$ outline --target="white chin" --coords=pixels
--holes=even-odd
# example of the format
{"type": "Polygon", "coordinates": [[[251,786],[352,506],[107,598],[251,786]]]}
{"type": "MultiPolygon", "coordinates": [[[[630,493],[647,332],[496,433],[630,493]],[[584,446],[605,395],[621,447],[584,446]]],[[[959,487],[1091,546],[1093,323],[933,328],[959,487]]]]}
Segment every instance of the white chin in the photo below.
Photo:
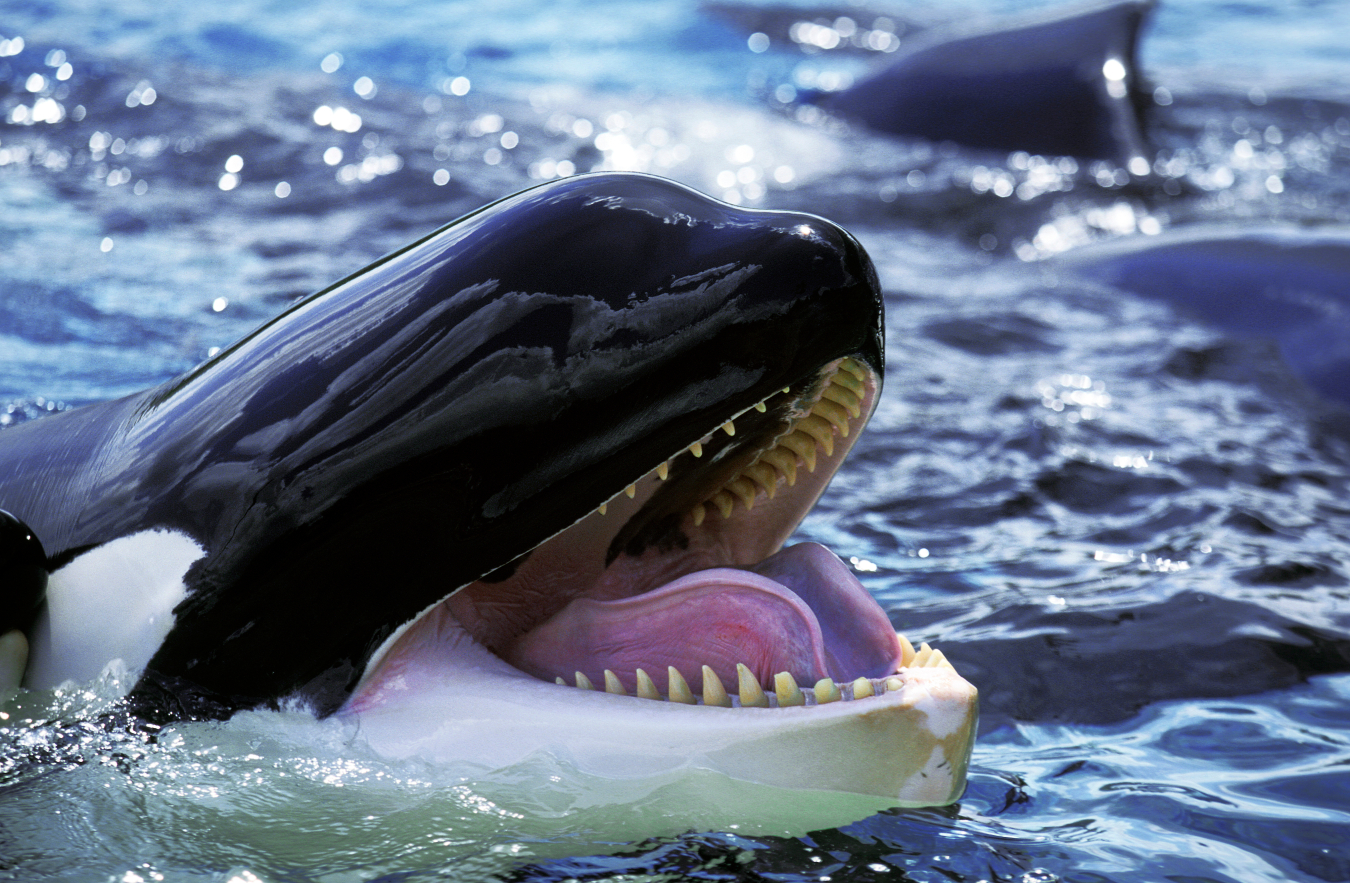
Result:
{"type": "Polygon", "coordinates": [[[415,757],[437,763],[465,763],[485,769],[503,769],[544,753],[565,761],[584,773],[616,780],[659,776],[682,770],[709,770],[739,780],[787,788],[875,795],[891,805],[942,805],[956,800],[964,783],[976,715],[976,690],[947,664],[901,670],[899,686],[882,695],[815,706],[783,708],[722,708],[618,696],[546,683],[514,669],[468,637],[447,616],[433,650],[387,660],[339,712],[378,753],[390,757],[415,757]]]}

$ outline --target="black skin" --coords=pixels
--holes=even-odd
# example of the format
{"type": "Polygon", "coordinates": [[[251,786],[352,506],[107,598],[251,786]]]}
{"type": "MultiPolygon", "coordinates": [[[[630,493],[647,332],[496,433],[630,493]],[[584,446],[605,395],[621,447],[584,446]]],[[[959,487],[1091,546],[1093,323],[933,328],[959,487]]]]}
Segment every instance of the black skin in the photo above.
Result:
{"type": "MultiPolygon", "coordinates": [[[[139,530],[172,529],[194,538],[206,553],[186,574],[188,598],[176,608],[176,624],[130,697],[134,710],[149,718],[214,717],[300,695],[322,715],[336,710],[354,687],[371,655],[395,628],[452,591],[513,562],[741,410],[788,387],[802,391],[831,360],[849,355],[882,372],[881,294],[870,259],[849,233],[813,215],[742,210],[649,175],[609,174],[569,179],[524,192],[466,217],[301,302],[197,370],[142,394],[32,421],[0,434],[0,503],[34,525],[55,562],[139,530]]],[[[670,541],[658,530],[634,542],[670,541]]]]}
{"type": "Polygon", "coordinates": [[[7,511],[0,510],[0,635],[16,630],[29,634],[44,602],[48,575],[46,554],[39,539],[25,523],[7,511]]]}

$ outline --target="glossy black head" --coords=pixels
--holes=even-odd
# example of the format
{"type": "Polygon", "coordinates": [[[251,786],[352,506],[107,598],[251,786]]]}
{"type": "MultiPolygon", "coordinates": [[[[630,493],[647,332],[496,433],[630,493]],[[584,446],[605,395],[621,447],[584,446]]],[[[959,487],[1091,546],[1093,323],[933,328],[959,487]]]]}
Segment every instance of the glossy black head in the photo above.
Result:
{"type": "MultiPolygon", "coordinates": [[[[297,305],[192,374],[145,396],[105,460],[119,466],[85,491],[110,503],[63,538],[69,546],[153,526],[185,531],[208,551],[188,576],[189,597],[177,610],[177,626],[153,659],[139,691],[144,707],[183,702],[174,713],[217,713],[298,693],[330,711],[349,693],[371,653],[398,625],[470,582],[503,569],[732,417],[776,395],[803,395],[820,384],[822,366],[847,357],[881,375],[881,299],[871,263],[851,235],[815,216],[736,209],[661,179],[635,175],[597,175],[556,182],[488,206],[297,305]]],[[[656,518],[622,539],[629,549],[680,540],[669,519],[656,518]]]]}

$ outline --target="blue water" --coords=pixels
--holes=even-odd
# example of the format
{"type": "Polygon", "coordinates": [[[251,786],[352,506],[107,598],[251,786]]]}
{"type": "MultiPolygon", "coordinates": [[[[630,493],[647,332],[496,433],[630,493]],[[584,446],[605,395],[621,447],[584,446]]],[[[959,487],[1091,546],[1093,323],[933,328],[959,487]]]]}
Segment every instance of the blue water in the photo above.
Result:
{"type": "MultiPolygon", "coordinates": [[[[249,715],[226,724],[184,724],[153,741],[87,724],[127,676],[9,699],[0,733],[0,879],[145,880],[699,879],[848,880],[1350,880],[1350,451],[1343,424],[1261,341],[1235,340],[1170,306],[1062,277],[1041,259],[1100,240],[1211,225],[1234,231],[1277,222],[1343,230],[1350,218],[1349,3],[1164,2],[1141,47],[1144,71],[1161,90],[1151,163],[1165,185],[1148,193],[1118,183],[1115,170],[875,137],[787,102],[796,91],[844,82],[885,59],[882,50],[810,50],[777,35],[796,20],[848,30],[826,4],[727,4],[715,11],[672,0],[593,2],[286,4],[0,2],[0,425],[139,389],[193,366],[290,302],[468,210],[541,180],[602,167],[663,173],[731,202],[815,210],[855,230],[877,262],[888,299],[887,392],[869,430],[802,534],[839,550],[911,638],[935,640],[982,693],[983,721],[968,792],[957,806],[806,824],[813,798],[698,779],[620,793],[546,764],[485,776],[386,762],[304,715],[249,715]]],[[[960,20],[1054,5],[1013,0],[848,7],[855,27],[875,29],[881,13],[901,40],[960,20]]]]}

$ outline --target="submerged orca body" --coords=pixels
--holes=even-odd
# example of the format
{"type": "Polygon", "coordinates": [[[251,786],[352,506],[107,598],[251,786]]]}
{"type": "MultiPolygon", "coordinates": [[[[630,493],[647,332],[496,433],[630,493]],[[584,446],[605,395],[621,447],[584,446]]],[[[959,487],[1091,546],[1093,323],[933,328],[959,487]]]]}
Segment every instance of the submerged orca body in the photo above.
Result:
{"type": "Polygon", "coordinates": [[[881,299],[871,262],[848,233],[814,216],[741,210],[647,175],[591,175],[534,188],[478,211],[299,303],[189,374],[132,397],[58,414],[0,432],[0,503],[42,540],[50,573],[45,610],[31,628],[30,687],[94,677],[114,657],[143,672],[125,701],[148,719],[215,718],[295,700],[355,720],[374,747],[388,753],[506,764],[553,745],[597,773],[704,764],[753,781],[879,794],[908,803],[945,803],[960,796],[973,733],[976,694],[936,650],[911,648],[837,557],[811,543],[779,550],[828,482],[874,406],[882,374],[881,299]]]}
{"type": "Polygon", "coordinates": [[[1012,21],[990,29],[934,36],[873,76],[823,101],[825,107],[881,132],[959,143],[969,147],[1114,161],[1123,164],[1146,154],[1136,60],[1138,33],[1153,4],[1144,0],[1125,1],[1012,21]]]}
{"type": "Polygon", "coordinates": [[[1234,337],[1274,342],[1288,366],[1319,395],[1342,407],[1350,407],[1350,230],[1340,227],[1322,230],[1285,227],[1239,231],[1200,228],[1184,232],[1117,239],[1070,251],[1049,264],[1152,300],[1164,301],[1234,337]]]}

